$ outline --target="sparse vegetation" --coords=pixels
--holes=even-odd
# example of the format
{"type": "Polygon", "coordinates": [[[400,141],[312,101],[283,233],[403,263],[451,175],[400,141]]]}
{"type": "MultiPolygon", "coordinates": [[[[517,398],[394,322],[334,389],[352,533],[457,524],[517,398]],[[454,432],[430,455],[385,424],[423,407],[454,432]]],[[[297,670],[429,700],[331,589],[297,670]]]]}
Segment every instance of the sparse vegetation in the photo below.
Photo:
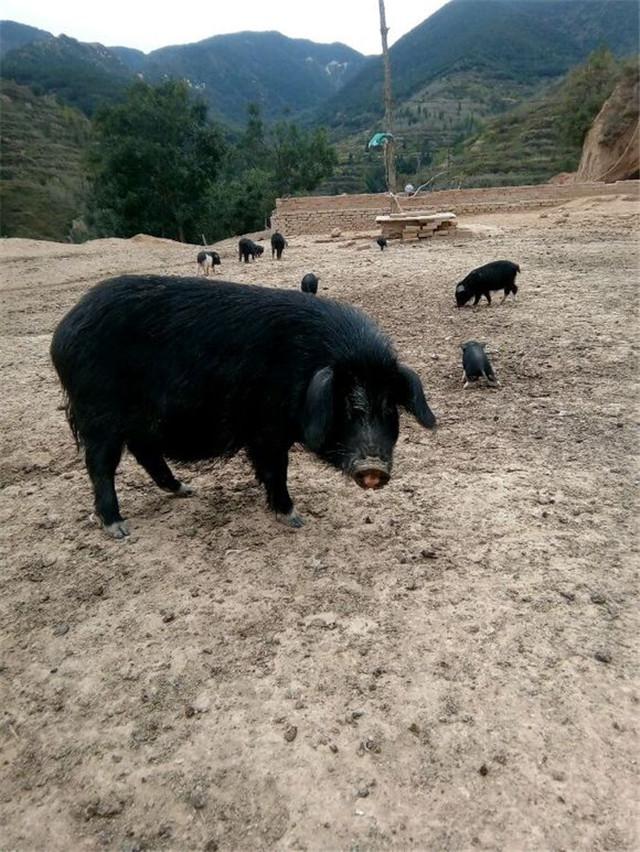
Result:
{"type": "Polygon", "coordinates": [[[6,80],[0,80],[0,96],[2,115],[2,131],[0,139],[0,175],[1,235],[56,240],[68,239],[73,220],[84,215],[87,186],[84,152],[88,142],[90,125],[86,117],[73,108],[61,105],[53,96],[37,96],[28,88],[6,80]]]}
{"type": "Polygon", "coordinates": [[[622,71],[621,65],[607,48],[601,48],[593,53],[585,64],[570,72],[563,87],[563,97],[562,110],[564,114],[564,120],[562,133],[568,145],[581,146],[593,120],[612,91],[622,71]]]}

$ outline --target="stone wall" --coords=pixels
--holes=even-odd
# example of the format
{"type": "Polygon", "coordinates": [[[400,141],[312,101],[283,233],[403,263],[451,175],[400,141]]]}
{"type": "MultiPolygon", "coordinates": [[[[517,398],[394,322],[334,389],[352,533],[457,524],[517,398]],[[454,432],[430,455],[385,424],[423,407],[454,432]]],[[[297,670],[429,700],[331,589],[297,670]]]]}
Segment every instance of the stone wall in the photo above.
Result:
{"type": "MultiPolygon", "coordinates": [[[[600,195],[613,195],[638,192],[638,181],[622,181],[614,184],[590,183],[559,185],[547,184],[532,186],[447,190],[423,194],[415,198],[399,197],[403,210],[420,210],[428,213],[449,211],[461,215],[547,207],[559,204],[572,199],[600,195]]],[[[294,197],[278,199],[271,220],[272,227],[288,235],[329,233],[334,228],[348,231],[377,229],[375,216],[397,211],[386,194],[363,194],[357,195],[294,197]]]]}

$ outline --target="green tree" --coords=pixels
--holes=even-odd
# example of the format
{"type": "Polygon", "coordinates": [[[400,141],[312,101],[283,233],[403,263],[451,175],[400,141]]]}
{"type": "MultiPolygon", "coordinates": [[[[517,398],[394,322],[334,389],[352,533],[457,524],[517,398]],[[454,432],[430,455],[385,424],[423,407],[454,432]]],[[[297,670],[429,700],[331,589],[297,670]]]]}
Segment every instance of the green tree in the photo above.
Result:
{"type": "Polygon", "coordinates": [[[233,234],[241,234],[263,229],[266,221],[275,205],[275,193],[273,186],[271,172],[255,167],[235,176],[228,176],[218,182],[211,188],[203,213],[201,230],[212,240],[221,239],[233,234]]]}
{"type": "Polygon", "coordinates": [[[197,241],[202,220],[202,207],[216,179],[224,150],[224,144],[218,129],[207,122],[206,105],[192,99],[187,82],[171,81],[155,87],[139,81],[129,89],[124,103],[102,108],[95,116],[90,157],[92,176],[91,206],[93,222],[99,231],[127,237],[141,231],[158,236],[197,241]]]}
{"type": "Polygon", "coordinates": [[[242,153],[245,163],[249,164],[249,168],[254,168],[263,163],[268,153],[265,138],[265,131],[260,109],[259,105],[255,103],[250,103],[247,110],[248,114],[247,125],[238,147],[242,153]]]}
{"type": "Polygon", "coordinates": [[[292,194],[303,191],[311,191],[324,179],[331,176],[338,160],[336,152],[329,143],[326,131],[322,127],[312,131],[302,130],[294,123],[280,122],[274,127],[272,137],[272,163],[275,189],[278,195],[292,194]]]}

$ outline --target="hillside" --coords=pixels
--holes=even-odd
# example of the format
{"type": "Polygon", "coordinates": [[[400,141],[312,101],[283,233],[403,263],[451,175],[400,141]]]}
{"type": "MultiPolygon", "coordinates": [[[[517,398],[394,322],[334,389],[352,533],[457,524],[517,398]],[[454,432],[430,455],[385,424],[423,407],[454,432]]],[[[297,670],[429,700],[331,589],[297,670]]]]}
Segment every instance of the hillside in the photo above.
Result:
{"type": "Polygon", "coordinates": [[[598,114],[585,139],[580,162],[576,177],[577,181],[603,180],[610,181],[639,179],[640,72],[637,65],[626,68],[618,84],[598,114]]]}
{"type": "Polygon", "coordinates": [[[554,175],[563,172],[570,172],[575,169],[580,155],[580,145],[568,145],[562,137],[562,124],[565,117],[562,83],[555,85],[546,93],[489,122],[481,134],[476,138],[463,144],[455,156],[454,179],[466,185],[481,186],[529,184],[543,183],[554,175]]]}
{"type": "Polygon", "coordinates": [[[86,189],[83,155],[88,141],[89,123],[85,116],[73,108],[60,105],[53,96],[36,96],[27,88],[5,80],[0,80],[0,98],[2,106],[2,131],[0,153],[0,199],[2,210],[1,235],[6,236],[26,237],[56,240],[66,240],[73,220],[83,212],[86,189]]]}
{"type": "Polygon", "coordinates": [[[488,122],[479,135],[458,147],[454,152],[453,177],[459,182],[476,186],[529,184],[543,182],[560,173],[575,171],[580,160],[584,136],[601,108],[611,94],[621,76],[628,74],[632,66],[626,68],[604,52],[594,53],[588,63],[576,69],[542,95],[524,103],[515,109],[488,122]]]}

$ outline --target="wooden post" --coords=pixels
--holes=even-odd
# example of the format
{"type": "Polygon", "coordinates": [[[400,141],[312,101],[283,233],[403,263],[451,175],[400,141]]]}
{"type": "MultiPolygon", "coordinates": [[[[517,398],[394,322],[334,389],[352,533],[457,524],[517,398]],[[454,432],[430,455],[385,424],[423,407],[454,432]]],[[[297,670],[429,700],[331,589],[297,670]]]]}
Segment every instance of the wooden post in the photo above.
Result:
{"type": "MultiPolygon", "coordinates": [[[[391,80],[391,73],[388,49],[387,36],[389,30],[386,23],[384,0],[379,0],[380,22],[380,28],[382,43],[382,50],[384,70],[384,95],[385,117],[385,132],[393,134],[393,110],[391,80]]],[[[386,175],[388,191],[395,194],[396,188],[395,145],[395,141],[392,139],[386,142],[384,150],[386,175]]]]}

